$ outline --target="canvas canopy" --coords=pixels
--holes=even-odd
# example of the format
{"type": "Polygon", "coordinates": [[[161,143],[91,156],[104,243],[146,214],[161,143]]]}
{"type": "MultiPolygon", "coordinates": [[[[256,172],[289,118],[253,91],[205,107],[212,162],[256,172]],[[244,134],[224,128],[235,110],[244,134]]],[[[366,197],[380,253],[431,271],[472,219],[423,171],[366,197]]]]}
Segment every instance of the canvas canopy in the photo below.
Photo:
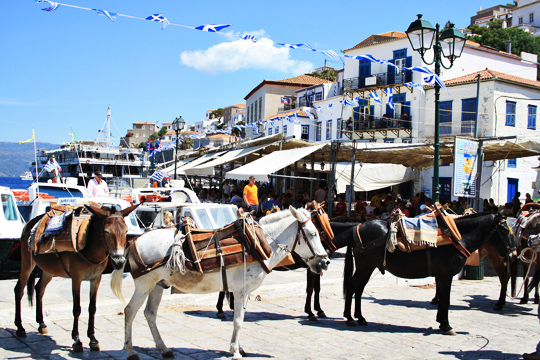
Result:
{"type": "Polygon", "coordinates": [[[274,173],[307,156],[323,147],[325,144],[305,147],[288,150],[279,151],[275,151],[261,158],[236,169],[228,171],[225,178],[243,180],[248,180],[250,176],[255,176],[257,181],[261,181],[268,182],[268,175],[274,173]]]}
{"type": "Polygon", "coordinates": [[[233,150],[228,152],[222,156],[214,159],[214,160],[198,165],[184,171],[188,175],[199,175],[203,176],[214,175],[214,168],[221,165],[225,164],[234,160],[248,155],[264,148],[271,144],[265,144],[267,145],[262,145],[239,149],[233,150]]]}
{"type": "MultiPolygon", "coordinates": [[[[225,151],[221,151],[216,153],[206,154],[191,161],[185,164],[178,164],[177,167],[177,173],[181,174],[185,174],[185,171],[205,162],[208,161],[225,153],[225,151]]],[[[168,173],[174,173],[174,165],[163,170],[167,172],[168,173]]]]}
{"type": "MultiPolygon", "coordinates": [[[[369,191],[392,186],[409,181],[414,180],[414,172],[412,168],[393,164],[356,164],[354,170],[355,174],[354,179],[354,191],[369,191]]],[[[350,185],[351,167],[351,163],[336,163],[336,189],[338,193],[345,193],[347,185],[350,185]]]]}

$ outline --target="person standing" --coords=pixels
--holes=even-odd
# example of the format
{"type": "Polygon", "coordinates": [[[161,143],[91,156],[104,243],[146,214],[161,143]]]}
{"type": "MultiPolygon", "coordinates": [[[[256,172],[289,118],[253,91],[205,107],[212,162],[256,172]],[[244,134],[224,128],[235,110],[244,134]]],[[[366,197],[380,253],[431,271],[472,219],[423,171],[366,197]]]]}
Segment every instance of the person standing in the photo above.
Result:
{"type": "Polygon", "coordinates": [[[93,174],[95,175],[93,179],[89,181],[88,186],[88,196],[91,197],[96,197],[109,196],[109,191],[108,187],[106,183],[102,178],[103,177],[101,171],[97,171],[93,174]]]}
{"type": "Polygon", "coordinates": [[[521,195],[520,191],[519,193],[518,191],[513,198],[512,201],[512,208],[514,217],[516,217],[521,208],[522,203],[521,203],[519,198],[521,195]]]}
{"type": "Polygon", "coordinates": [[[325,190],[323,184],[319,184],[319,189],[315,191],[314,195],[315,199],[319,204],[325,202],[327,198],[327,195],[325,190]]]}
{"type": "Polygon", "coordinates": [[[258,212],[258,189],[256,185],[255,184],[255,177],[250,175],[249,179],[249,183],[244,187],[243,194],[243,199],[245,203],[249,210],[250,211],[255,210],[255,214],[259,213],[258,212]]]}

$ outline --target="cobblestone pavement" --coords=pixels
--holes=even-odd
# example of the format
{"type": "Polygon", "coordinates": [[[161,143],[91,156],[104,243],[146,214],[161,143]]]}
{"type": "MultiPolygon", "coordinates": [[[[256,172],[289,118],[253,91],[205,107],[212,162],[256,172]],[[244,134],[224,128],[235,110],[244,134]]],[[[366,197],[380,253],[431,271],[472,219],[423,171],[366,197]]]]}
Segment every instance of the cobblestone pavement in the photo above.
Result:
{"type": "MultiPolygon", "coordinates": [[[[436,307],[428,303],[434,294],[433,286],[412,286],[389,275],[375,274],[363,297],[363,312],[369,324],[365,326],[347,327],[342,316],[341,278],[343,258],[333,259],[330,270],[323,276],[321,303],[329,318],[308,322],[303,312],[305,281],[305,272],[275,272],[269,275],[262,287],[252,294],[241,337],[242,345],[251,359],[512,359],[520,359],[522,353],[533,351],[540,338],[536,304],[520,305],[518,301],[509,299],[503,312],[491,310],[499,294],[498,278],[489,275],[482,281],[457,280],[453,282],[450,321],[458,336],[445,336],[440,333],[435,319],[436,307]]],[[[38,335],[32,309],[24,301],[23,320],[29,337],[21,339],[16,337],[13,322],[13,281],[0,281],[0,358],[19,359],[125,359],[127,354],[123,349],[123,327],[122,304],[111,295],[107,274],[100,287],[96,325],[96,336],[101,346],[101,352],[89,352],[86,331],[87,284],[85,290],[80,330],[85,349],[84,354],[71,353],[71,288],[69,280],[54,279],[46,291],[44,305],[49,335],[38,335]]],[[[216,318],[214,305],[217,295],[206,296],[184,295],[166,295],[159,310],[158,325],[166,344],[172,348],[177,359],[205,359],[228,358],[229,343],[232,332],[232,312],[227,312],[228,319],[223,321],[216,318]]],[[[133,342],[142,359],[161,359],[161,353],[155,350],[153,341],[141,309],[135,321],[133,342]]],[[[125,275],[123,292],[127,295],[134,288],[130,275],[125,275]]]]}

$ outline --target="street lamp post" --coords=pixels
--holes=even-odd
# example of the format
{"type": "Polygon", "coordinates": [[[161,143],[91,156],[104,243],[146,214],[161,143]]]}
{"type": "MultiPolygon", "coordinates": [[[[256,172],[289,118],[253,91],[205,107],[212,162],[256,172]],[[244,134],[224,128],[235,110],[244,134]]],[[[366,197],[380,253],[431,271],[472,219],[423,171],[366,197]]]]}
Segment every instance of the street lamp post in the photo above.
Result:
{"type": "MultiPolygon", "coordinates": [[[[406,33],[412,48],[419,53],[423,62],[427,65],[435,64],[435,73],[437,77],[441,74],[441,66],[449,70],[453,65],[455,59],[461,56],[465,43],[465,38],[461,31],[455,29],[453,24],[439,35],[440,26],[437,23],[435,28],[427,21],[422,19],[422,15],[418,14],[418,19],[411,23],[406,33]],[[434,53],[433,60],[429,63],[424,57],[426,53],[433,46],[434,53]],[[442,61],[443,57],[449,59],[450,65],[446,66],[442,61]],[[435,44],[432,43],[435,38],[435,44]]],[[[435,123],[434,146],[434,163],[433,186],[433,202],[439,201],[439,196],[440,192],[439,185],[439,169],[440,155],[439,151],[440,145],[439,141],[440,129],[439,109],[440,101],[440,86],[435,80],[434,84],[435,94],[435,123]]]]}
{"type": "Polygon", "coordinates": [[[174,129],[176,135],[175,142],[176,146],[175,147],[175,162],[174,179],[177,180],[177,162],[178,142],[178,134],[180,129],[179,128],[179,123],[181,122],[182,118],[182,116],[176,118],[175,119],[172,124],[173,126],[173,131],[174,129]]]}

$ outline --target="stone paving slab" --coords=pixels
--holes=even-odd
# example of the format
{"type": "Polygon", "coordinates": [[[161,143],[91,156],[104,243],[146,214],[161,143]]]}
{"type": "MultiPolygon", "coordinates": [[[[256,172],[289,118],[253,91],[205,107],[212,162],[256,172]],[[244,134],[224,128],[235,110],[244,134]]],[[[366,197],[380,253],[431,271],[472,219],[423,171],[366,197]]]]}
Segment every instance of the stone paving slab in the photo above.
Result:
{"type": "MultiPolygon", "coordinates": [[[[321,304],[329,318],[309,322],[303,313],[305,284],[305,272],[272,273],[252,296],[241,335],[242,345],[251,359],[465,359],[520,359],[522,352],[532,352],[540,338],[536,304],[520,305],[518,301],[509,299],[503,312],[491,310],[499,294],[498,278],[489,276],[481,281],[454,280],[449,318],[458,336],[445,336],[440,333],[435,319],[437,307],[429,304],[435,290],[429,286],[397,286],[404,283],[391,276],[376,274],[364,293],[362,307],[368,326],[347,327],[342,316],[343,302],[341,291],[342,258],[334,260],[322,281],[321,304]]],[[[44,303],[49,335],[38,335],[33,312],[25,303],[23,320],[29,336],[24,339],[15,338],[13,320],[13,281],[0,281],[0,359],[125,359],[127,354],[122,348],[124,340],[122,306],[111,294],[106,275],[99,292],[96,334],[101,346],[101,352],[89,352],[86,335],[87,303],[83,303],[80,330],[85,349],[84,354],[71,353],[71,289],[69,280],[54,279],[47,290],[44,303]]],[[[173,295],[165,295],[158,314],[158,326],[165,342],[173,350],[176,359],[227,359],[232,329],[232,311],[227,311],[228,320],[216,319],[214,306],[217,296],[173,295]]],[[[133,341],[141,359],[162,359],[161,353],[155,350],[153,340],[141,310],[135,319],[133,341]]],[[[133,288],[133,283],[128,274],[124,280],[124,292],[127,298],[133,288]]]]}

